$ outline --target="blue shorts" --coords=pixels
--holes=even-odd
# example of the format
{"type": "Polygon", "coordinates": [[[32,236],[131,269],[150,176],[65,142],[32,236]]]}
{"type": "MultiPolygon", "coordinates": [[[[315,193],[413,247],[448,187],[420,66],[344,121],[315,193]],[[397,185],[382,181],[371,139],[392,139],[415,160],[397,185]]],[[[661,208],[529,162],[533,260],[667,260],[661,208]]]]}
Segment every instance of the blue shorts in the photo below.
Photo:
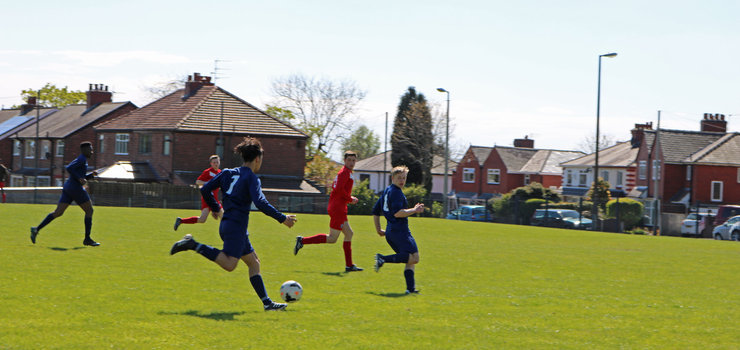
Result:
{"type": "Polygon", "coordinates": [[[409,254],[413,254],[418,252],[418,248],[414,238],[412,237],[410,231],[404,232],[386,232],[386,240],[393,250],[398,254],[405,253],[409,254]]]}
{"type": "Polygon", "coordinates": [[[225,254],[232,257],[240,258],[245,255],[252,253],[254,250],[249,240],[246,223],[241,222],[224,218],[221,221],[219,232],[220,236],[224,243],[222,251],[225,254]]]}
{"type": "Polygon", "coordinates": [[[64,187],[59,202],[69,204],[73,201],[80,205],[87,202],[91,200],[87,192],[84,188],[76,189],[68,189],[64,187]]]}

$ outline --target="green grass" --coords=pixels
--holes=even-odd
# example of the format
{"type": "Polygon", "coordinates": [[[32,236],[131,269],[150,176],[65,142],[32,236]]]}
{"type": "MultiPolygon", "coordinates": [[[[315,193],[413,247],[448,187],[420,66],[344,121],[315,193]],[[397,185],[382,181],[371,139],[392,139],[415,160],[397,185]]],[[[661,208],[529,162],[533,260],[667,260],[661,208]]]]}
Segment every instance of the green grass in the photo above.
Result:
{"type": "Polygon", "coordinates": [[[175,217],[198,214],[187,210],[96,207],[92,237],[102,242],[102,247],[82,247],[83,213],[74,206],[42,231],[35,246],[28,239],[29,227],[37,225],[54,206],[8,204],[0,205],[0,349],[65,348],[69,349],[276,348],[316,349],[559,348],[739,349],[740,345],[740,244],[735,242],[613,234],[411,217],[411,229],[419,245],[421,258],[416,274],[421,296],[401,296],[405,288],[401,265],[388,264],[378,273],[371,271],[374,252],[391,253],[386,241],[375,234],[370,216],[350,217],[355,234],[353,246],[355,262],[366,271],[344,274],[341,244],[306,246],[296,257],[291,254],[295,235],[327,232],[328,216],[302,214],[292,230],[259,213],[252,213],[250,228],[252,242],[262,261],[262,273],[270,295],[277,299],[279,284],[292,278],[304,285],[304,298],[283,312],[265,313],[251,286],[245,264],[230,274],[192,251],[169,256],[170,244],[190,232],[200,241],[220,247],[217,222],[182,226],[177,233],[171,229],[175,217]]]}

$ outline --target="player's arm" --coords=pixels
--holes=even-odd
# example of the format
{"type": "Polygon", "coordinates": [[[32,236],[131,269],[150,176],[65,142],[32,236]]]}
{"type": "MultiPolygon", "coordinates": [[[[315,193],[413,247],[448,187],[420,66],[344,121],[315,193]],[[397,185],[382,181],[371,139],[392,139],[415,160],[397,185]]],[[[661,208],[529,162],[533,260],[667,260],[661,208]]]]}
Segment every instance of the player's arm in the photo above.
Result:
{"type": "Polygon", "coordinates": [[[80,162],[78,157],[70,163],[66,168],[67,171],[70,176],[70,178],[84,186],[86,183],[85,174],[84,163],[80,162]]]}
{"type": "Polygon", "coordinates": [[[375,204],[372,211],[373,216],[373,220],[376,230],[376,231],[380,237],[381,235],[381,237],[385,235],[385,231],[381,229],[380,216],[382,213],[382,201],[384,197],[382,194],[381,196],[375,204]]]}
{"type": "Polygon", "coordinates": [[[422,203],[418,203],[412,208],[402,209],[398,211],[394,214],[395,217],[400,218],[405,218],[417,213],[422,213],[424,209],[424,205],[422,203]]]}
{"type": "Polygon", "coordinates": [[[204,184],[200,189],[201,195],[204,200],[209,207],[212,213],[219,213],[221,208],[213,195],[212,191],[220,186],[223,172],[222,172],[209,181],[204,184]]]}

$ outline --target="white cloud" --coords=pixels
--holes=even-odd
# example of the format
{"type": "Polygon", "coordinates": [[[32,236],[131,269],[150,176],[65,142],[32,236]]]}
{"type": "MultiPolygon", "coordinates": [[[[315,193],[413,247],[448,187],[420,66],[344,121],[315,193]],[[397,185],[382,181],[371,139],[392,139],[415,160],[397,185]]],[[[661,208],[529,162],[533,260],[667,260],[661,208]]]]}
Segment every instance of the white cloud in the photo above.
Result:
{"type": "Polygon", "coordinates": [[[187,57],[154,51],[146,51],[142,50],[128,51],[106,52],[78,51],[76,50],[65,50],[61,51],[55,51],[51,54],[62,56],[68,59],[75,61],[79,64],[90,67],[109,67],[119,65],[126,61],[141,61],[146,62],[167,64],[186,63],[190,61],[187,57]]]}

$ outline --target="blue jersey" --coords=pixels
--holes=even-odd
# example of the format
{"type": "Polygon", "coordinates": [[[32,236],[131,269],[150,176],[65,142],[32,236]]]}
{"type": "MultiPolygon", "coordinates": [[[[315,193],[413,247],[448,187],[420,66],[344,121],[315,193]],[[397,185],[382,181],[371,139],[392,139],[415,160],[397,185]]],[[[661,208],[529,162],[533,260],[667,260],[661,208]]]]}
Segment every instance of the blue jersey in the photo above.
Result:
{"type": "Polygon", "coordinates": [[[220,208],[212,193],[215,189],[220,188],[222,193],[222,202],[224,210],[223,219],[239,221],[247,226],[252,203],[261,211],[281,223],[285,221],[286,216],[280,212],[267,201],[262,191],[260,180],[250,168],[246,167],[225,169],[204,185],[201,189],[202,196],[213,212],[219,212],[220,208]]]}
{"type": "Polygon", "coordinates": [[[69,174],[69,177],[65,183],[64,189],[69,190],[83,190],[83,187],[79,180],[82,178],[86,178],[86,173],[88,165],[86,157],[82,153],[79,156],[68,165],[67,165],[66,169],[69,174]]]}
{"type": "Polygon", "coordinates": [[[408,202],[401,188],[392,183],[391,185],[387,187],[373,208],[373,215],[383,216],[387,219],[386,233],[391,232],[397,233],[409,231],[408,222],[408,217],[399,218],[394,216],[400,210],[408,208],[408,202]]]}

